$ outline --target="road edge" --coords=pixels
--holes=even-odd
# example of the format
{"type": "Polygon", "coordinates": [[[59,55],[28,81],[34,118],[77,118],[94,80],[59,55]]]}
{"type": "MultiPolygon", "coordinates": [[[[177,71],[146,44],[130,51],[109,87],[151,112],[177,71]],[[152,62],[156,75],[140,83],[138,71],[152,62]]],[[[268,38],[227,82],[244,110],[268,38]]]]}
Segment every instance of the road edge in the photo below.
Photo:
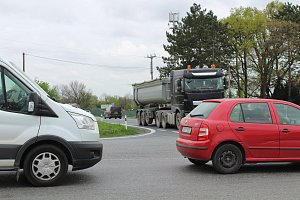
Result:
{"type": "MultiPolygon", "coordinates": [[[[146,136],[151,135],[156,132],[156,130],[149,128],[138,126],[130,125],[126,125],[132,127],[145,129],[150,131],[150,133],[141,134],[128,136],[117,137],[105,138],[101,138],[101,132],[100,135],[100,139],[103,140],[109,140],[122,139],[126,139],[135,138],[142,137],[146,136]]],[[[125,124],[120,124],[123,125],[125,124]]]]}

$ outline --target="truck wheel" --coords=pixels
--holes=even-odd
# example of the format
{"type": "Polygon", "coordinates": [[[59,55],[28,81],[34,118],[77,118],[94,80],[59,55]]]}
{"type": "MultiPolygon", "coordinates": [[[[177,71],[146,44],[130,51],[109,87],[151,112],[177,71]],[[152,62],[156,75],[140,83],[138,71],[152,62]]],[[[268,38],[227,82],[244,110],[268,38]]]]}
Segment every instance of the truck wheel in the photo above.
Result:
{"type": "Polygon", "coordinates": [[[41,145],[32,149],[26,156],[24,162],[24,173],[25,177],[32,185],[37,186],[46,186],[55,185],[61,182],[65,176],[67,172],[68,168],[68,161],[66,156],[62,150],[55,146],[51,145],[41,145]]]}
{"type": "Polygon", "coordinates": [[[146,122],[148,125],[153,123],[153,118],[150,118],[148,114],[146,112],[145,114],[145,118],[146,122]]]}
{"type": "Polygon", "coordinates": [[[146,122],[146,118],[145,120],[146,115],[145,117],[145,112],[141,112],[141,120],[142,126],[147,126],[148,124],[146,122]]]}
{"type": "Polygon", "coordinates": [[[212,158],[213,168],[214,166],[215,170],[219,172],[219,173],[228,174],[236,173],[239,170],[241,166],[243,161],[243,157],[241,151],[236,145],[230,144],[226,144],[219,147],[218,148],[215,152],[212,158]]]}
{"type": "Polygon", "coordinates": [[[162,128],[165,128],[163,129],[167,128],[167,120],[165,116],[163,115],[162,114],[161,121],[162,128]]]}
{"type": "Polygon", "coordinates": [[[156,116],[155,121],[157,127],[160,128],[161,128],[161,122],[159,114],[157,112],[156,116]]]}
{"type": "Polygon", "coordinates": [[[180,113],[176,113],[175,120],[176,126],[179,131],[180,128],[181,117],[180,113]]]}
{"type": "Polygon", "coordinates": [[[142,125],[141,120],[141,112],[137,112],[136,116],[138,125],[142,125]]]}

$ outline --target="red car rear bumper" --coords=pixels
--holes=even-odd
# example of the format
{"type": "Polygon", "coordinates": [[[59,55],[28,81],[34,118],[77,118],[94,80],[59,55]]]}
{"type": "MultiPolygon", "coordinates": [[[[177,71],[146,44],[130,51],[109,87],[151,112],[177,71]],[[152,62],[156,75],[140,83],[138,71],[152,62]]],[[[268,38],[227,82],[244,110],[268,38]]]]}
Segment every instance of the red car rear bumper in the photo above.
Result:
{"type": "Polygon", "coordinates": [[[194,159],[199,160],[211,160],[212,148],[208,148],[211,146],[209,140],[205,141],[193,141],[180,138],[179,137],[176,141],[176,146],[178,151],[185,157],[194,159]]]}

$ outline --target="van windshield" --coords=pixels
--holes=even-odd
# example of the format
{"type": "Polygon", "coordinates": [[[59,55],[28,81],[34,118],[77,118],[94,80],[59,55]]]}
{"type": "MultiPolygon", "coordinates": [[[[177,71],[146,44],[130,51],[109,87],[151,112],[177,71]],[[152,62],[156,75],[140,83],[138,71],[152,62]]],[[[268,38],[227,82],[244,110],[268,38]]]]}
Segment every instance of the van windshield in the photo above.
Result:
{"type": "Polygon", "coordinates": [[[30,80],[30,84],[31,84],[39,90],[39,92],[45,93],[43,94],[47,96],[49,97],[49,96],[38,84],[34,81],[25,73],[15,64],[12,62],[10,62],[10,63],[18,73],[23,75],[24,76],[29,80],[30,80]]]}
{"type": "Polygon", "coordinates": [[[203,102],[201,103],[188,114],[188,117],[195,117],[199,118],[206,119],[217,106],[220,103],[218,102],[203,102]]]}

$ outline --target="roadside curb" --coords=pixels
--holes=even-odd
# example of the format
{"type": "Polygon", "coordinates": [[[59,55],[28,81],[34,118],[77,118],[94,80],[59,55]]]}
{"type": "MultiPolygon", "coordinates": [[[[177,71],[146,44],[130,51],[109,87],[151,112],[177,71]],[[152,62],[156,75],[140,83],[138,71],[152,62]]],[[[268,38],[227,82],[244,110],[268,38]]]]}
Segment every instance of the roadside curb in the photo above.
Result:
{"type": "MultiPolygon", "coordinates": [[[[100,140],[110,140],[121,139],[125,139],[136,138],[150,135],[156,132],[156,130],[149,128],[142,127],[138,126],[130,125],[126,125],[128,126],[138,128],[145,129],[150,131],[150,133],[141,134],[128,136],[117,137],[105,138],[101,138],[101,132],[100,135],[100,140]]],[[[120,124],[123,125],[125,124],[120,124]]]]}

